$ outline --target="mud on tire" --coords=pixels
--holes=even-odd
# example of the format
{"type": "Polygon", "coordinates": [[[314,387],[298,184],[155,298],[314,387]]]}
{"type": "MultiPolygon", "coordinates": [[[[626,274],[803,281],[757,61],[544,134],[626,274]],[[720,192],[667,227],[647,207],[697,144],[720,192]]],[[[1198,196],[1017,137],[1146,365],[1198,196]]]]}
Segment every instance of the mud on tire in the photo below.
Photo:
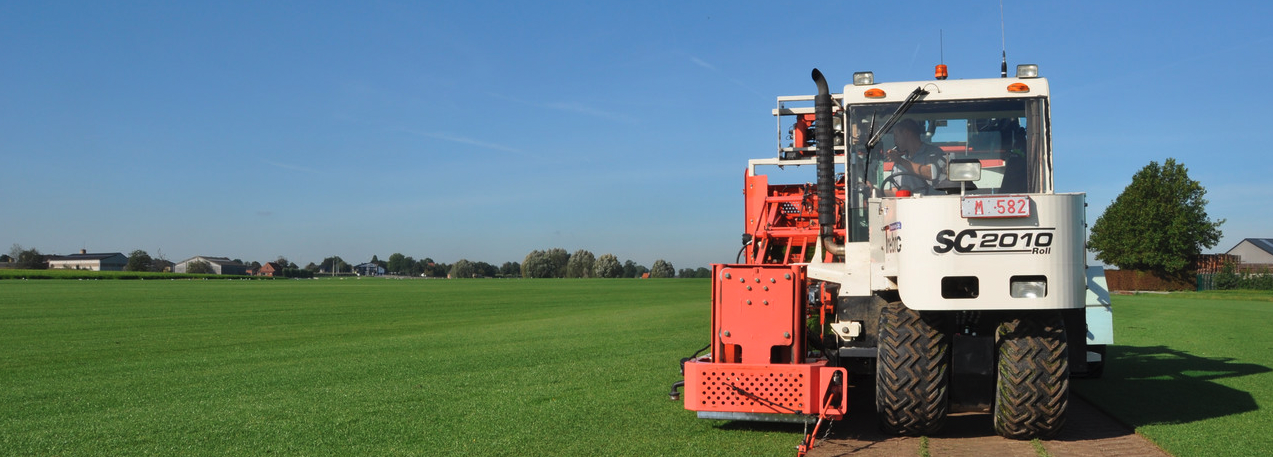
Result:
{"type": "Polygon", "coordinates": [[[1050,438],[1056,436],[1064,424],[1064,414],[1068,404],[1068,387],[1069,373],[1066,334],[1061,314],[1056,312],[1040,312],[1027,314],[1002,322],[997,330],[996,340],[998,364],[993,422],[996,433],[1004,437],[1016,439],[1050,438]]]}
{"type": "Polygon", "coordinates": [[[949,341],[931,316],[925,316],[904,306],[899,302],[893,302],[881,310],[879,325],[878,355],[876,374],[876,406],[880,429],[886,433],[909,436],[929,435],[938,431],[944,423],[948,410],[949,341]]]}

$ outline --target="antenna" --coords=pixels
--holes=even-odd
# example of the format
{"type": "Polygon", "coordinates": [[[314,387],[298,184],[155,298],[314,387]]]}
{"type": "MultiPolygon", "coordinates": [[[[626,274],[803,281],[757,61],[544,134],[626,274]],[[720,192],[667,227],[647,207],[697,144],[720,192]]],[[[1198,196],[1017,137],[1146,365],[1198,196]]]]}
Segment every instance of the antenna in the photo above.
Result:
{"type": "Polygon", "coordinates": [[[1004,23],[1003,2],[1004,1],[1000,0],[1001,26],[1001,48],[1002,52],[1001,73],[1001,78],[1007,78],[1006,48],[1006,35],[1004,23]]]}

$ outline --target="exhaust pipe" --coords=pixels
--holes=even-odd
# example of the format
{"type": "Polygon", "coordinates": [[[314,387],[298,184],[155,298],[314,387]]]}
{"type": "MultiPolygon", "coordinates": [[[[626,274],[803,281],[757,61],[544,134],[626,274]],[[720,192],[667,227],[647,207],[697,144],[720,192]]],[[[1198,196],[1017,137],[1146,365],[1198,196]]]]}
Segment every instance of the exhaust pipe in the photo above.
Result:
{"type": "Polygon", "coordinates": [[[844,246],[835,242],[834,231],[835,220],[834,167],[834,142],[832,124],[832,100],[827,82],[821,72],[815,68],[812,72],[812,77],[818,88],[818,93],[815,98],[815,131],[817,174],[817,193],[819,200],[818,208],[820,235],[824,250],[838,256],[844,255],[844,246]]]}

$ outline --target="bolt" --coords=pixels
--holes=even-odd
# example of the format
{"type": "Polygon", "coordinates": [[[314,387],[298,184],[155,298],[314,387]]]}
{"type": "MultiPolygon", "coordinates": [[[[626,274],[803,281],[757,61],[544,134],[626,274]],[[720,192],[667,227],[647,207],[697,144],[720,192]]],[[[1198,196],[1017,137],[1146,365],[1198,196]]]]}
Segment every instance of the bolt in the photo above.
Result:
{"type": "Polygon", "coordinates": [[[776,283],[776,280],[774,278],[770,278],[770,282],[772,283],[776,283]]]}
{"type": "Polygon", "coordinates": [[[747,286],[746,288],[748,291],[752,290],[752,287],[751,286],[747,286]]]}
{"type": "Polygon", "coordinates": [[[725,276],[726,279],[731,279],[731,275],[728,273],[726,273],[725,276]]]}
{"type": "Polygon", "coordinates": [[[740,283],[745,282],[745,279],[744,278],[740,278],[740,283]]]}
{"type": "Polygon", "coordinates": [[[788,332],[784,332],[783,337],[789,339],[790,337],[790,333],[788,332]]]}
{"type": "Polygon", "coordinates": [[[767,300],[765,300],[764,299],[763,304],[767,306],[769,304],[767,300]]]}
{"type": "Polygon", "coordinates": [[[760,278],[755,278],[755,281],[758,283],[760,283],[761,279],[760,281],[760,278]]]}
{"type": "Polygon", "coordinates": [[[722,332],[722,336],[727,337],[731,336],[730,335],[730,332],[726,330],[722,332]]]}
{"type": "Polygon", "coordinates": [[[770,289],[766,286],[764,286],[763,289],[764,291],[768,291],[770,289]]]}
{"type": "Polygon", "coordinates": [[[791,275],[789,274],[785,274],[784,277],[785,279],[789,280],[791,279],[791,275]]]}
{"type": "Polygon", "coordinates": [[[752,303],[752,301],[750,300],[746,300],[746,304],[749,305],[753,304],[752,303]]]}

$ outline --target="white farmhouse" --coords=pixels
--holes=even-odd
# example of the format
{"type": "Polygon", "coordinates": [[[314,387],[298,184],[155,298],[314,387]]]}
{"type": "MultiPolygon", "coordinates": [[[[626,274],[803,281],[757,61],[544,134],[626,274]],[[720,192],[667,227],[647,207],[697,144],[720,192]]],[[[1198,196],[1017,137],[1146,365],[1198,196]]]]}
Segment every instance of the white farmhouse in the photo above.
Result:
{"type": "Polygon", "coordinates": [[[1240,256],[1240,262],[1244,264],[1273,264],[1273,238],[1246,238],[1228,251],[1225,254],[1240,256]]]}
{"type": "Polygon", "coordinates": [[[189,264],[196,261],[200,261],[208,263],[215,274],[228,275],[246,275],[248,267],[243,264],[224,257],[196,256],[177,263],[173,268],[173,272],[178,273],[186,273],[189,264]]]}
{"type": "Polygon", "coordinates": [[[75,254],[63,256],[48,256],[48,269],[66,269],[100,271],[123,271],[129,259],[121,253],[89,253],[82,249],[79,254],[75,254]]]}

